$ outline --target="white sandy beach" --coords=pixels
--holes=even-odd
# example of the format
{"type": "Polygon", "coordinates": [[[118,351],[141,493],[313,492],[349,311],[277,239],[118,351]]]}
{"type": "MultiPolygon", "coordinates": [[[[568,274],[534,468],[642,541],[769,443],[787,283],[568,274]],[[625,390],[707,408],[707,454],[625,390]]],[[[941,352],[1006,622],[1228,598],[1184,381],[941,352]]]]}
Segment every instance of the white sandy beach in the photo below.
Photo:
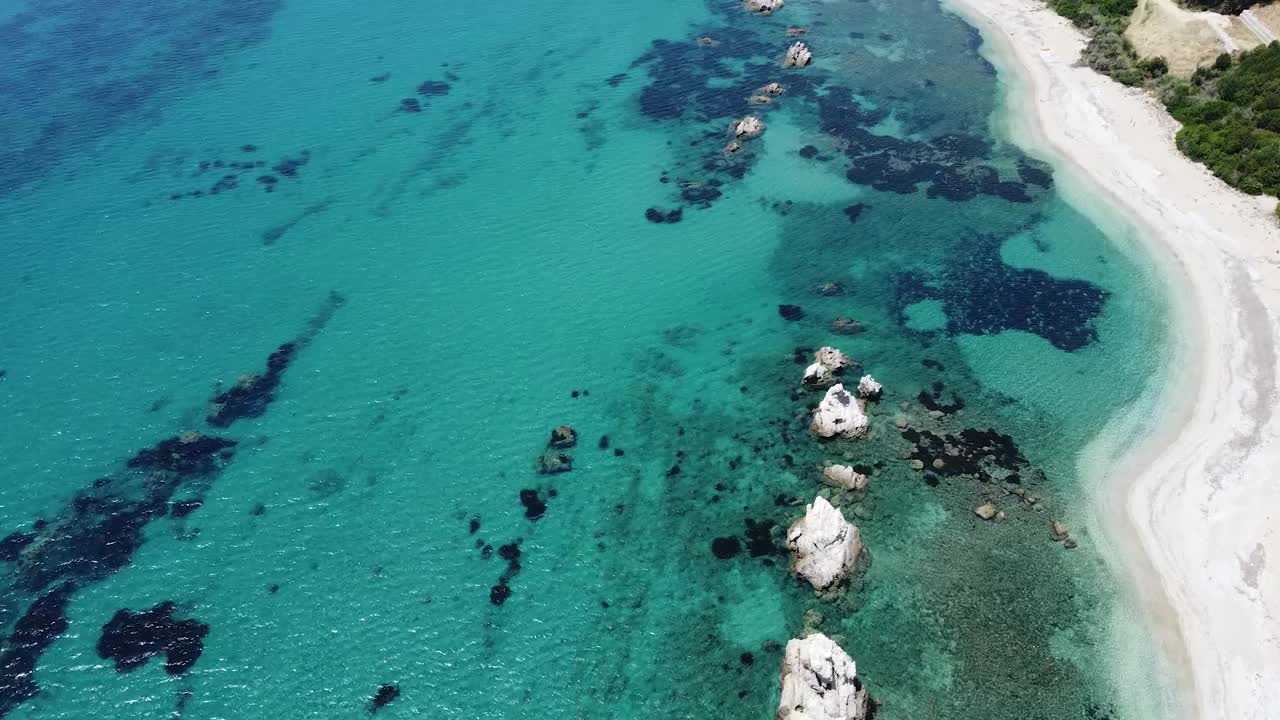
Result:
{"type": "Polygon", "coordinates": [[[1179,153],[1172,140],[1177,127],[1154,99],[1074,64],[1085,41],[1080,32],[1037,0],[949,0],[951,7],[982,31],[989,51],[1021,87],[1007,99],[1015,114],[1010,134],[1035,154],[1053,148],[1064,193],[1104,190],[1140,229],[1153,254],[1166,266],[1180,322],[1174,376],[1161,407],[1166,416],[1142,421],[1152,430],[1142,447],[1117,450],[1108,437],[1095,442],[1094,459],[1107,466],[1096,490],[1098,522],[1141,591],[1142,609],[1173,668],[1175,683],[1185,694],[1186,715],[1207,720],[1280,719],[1280,422],[1276,414],[1278,363],[1276,336],[1280,323],[1280,228],[1273,213],[1274,200],[1237,193],[1179,153]]]}

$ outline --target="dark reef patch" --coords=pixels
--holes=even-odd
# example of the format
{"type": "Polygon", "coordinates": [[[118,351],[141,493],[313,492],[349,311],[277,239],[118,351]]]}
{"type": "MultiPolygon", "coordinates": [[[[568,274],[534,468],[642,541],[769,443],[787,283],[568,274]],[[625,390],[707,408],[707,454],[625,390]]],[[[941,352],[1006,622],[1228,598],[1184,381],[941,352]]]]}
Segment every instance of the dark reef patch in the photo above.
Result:
{"type": "Polygon", "coordinates": [[[414,114],[419,113],[423,110],[420,101],[415,98],[405,98],[400,101],[398,109],[402,112],[414,114]]]}
{"type": "Polygon", "coordinates": [[[650,207],[645,212],[645,217],[649,222],[658,224],[667,223],[677,223],[682,220],[683,210],[679,208],[665,212],[656,208],[650,207]]]}
{"type": "Polygon", "coordinates": [[[417,93],[425,97],[441,96],[448,95],[451,89],[450,83],[442,81],[428,80],[419,84],[417,88],[417,93]]]}
{"type": "Polygon", "coordinates": [[[172,617],[177,607],[172,601],[164,601],[147,611],[135,612],[121,608],[102,629],[102,633],[95,649],[102,659],[113,659],[117,673],[127,673],[145,665],[149,657],[165,654],[164,670],[170,675],[180,675],[191,668],[203,652],[203,641],[209,631],[209,626],[194,619],[177,620],[172,617]]]}
{"type": "Polygon", "coordinates": [[[855,203],[855,204],[845,207],[843,212],[850,222],[856,222],[861,216],[866,209],[866,205],[862,203],[855,203]]]}
{"type": "Polygon", "coordinates": [[[525,509],[525,517],[530,520],[536,520],[540,518],[545,514],[547,507],[545,501],[541,499],[537,490],[525,488],[521,490],[519,494],[521,503],[525,509]]]}
{"type": "Polygon", "coordinates": [[[799,305],[783,304],[778,306],[778,315],[787,321],[794,322],[802,320],[805,316],[803,309],[799,305]]]}
{"type": "Polygon", "coordinates": [[[275,398],[275,392],[279,385],[283,372],[287,369],[297,350],[296,343],[288,342],[281,345],[268,358],[264,373],[252,373],[242,376],[232,388],[219,394],[214,397],[206,422],[214,427],[225,428],[237,420],[248,417],[260,417],[275,398]]]}
{"type": "Polygon", "coordinates": [[[1023,473],[1040,472],[1031,467],[1011,436],[1000,433],[993,429],[982,430],[969,428],[954,434],[938,435],[928,431],[909,429],[901,431],[902,437],[914,446],[908,459],[921,461],[932,472],[947,476],[966,475],[974,477],[982,482],[1020,482],[1023,473]]]}
{"type": "Polygon", "coordinates": [[[523,540],[517,539],[511,543],[503,545],[498,548],[498,556],[507,562],[506,570],[499,578],[498,582],[491,587],[489,598],[491,603],[497,606],[501,606],[509,599],[513,592],[509,584],[511,579],[521,571],[521,553],[520,544],[523,540]]]}
{"type": "MultiPolygon", "coordinates": [[[[299,223],[312,216],[320,214],[328,210],[332,205],[334,200],[331,196],[309,205],[292,216],[282,224],[266,229],[259,235],[264,246],[271,246],[299,223]]],[[[278,181],[274,176],[262,176],[257,180],[267,185],[270,190],[278,181]]]]}
{"type": "Polygon", "coordinates": [[[237,443],[231,440],[190,432],[163,440],[152,447],[141,450],[126,462],[126,467],[149,472],[165,472],[186,476],[207,474],[217,469],[237,443]]]}
{"type": "Polygon", "coordinates": [[[203,501],[199,499],[189,499],[191,500],[176,501],[171,504],[170,509],[171,516],[178,518],[185,518],[198,509],[203,506],[203,501]]]}
{"type": "MultiPolygon", "coordinates": [[[[921,184],[927,184],[927,197],[959,201],[971,200],[981,194],[1001,197],[1011,202],[1026,203],[1032,200],[1021,169],[1017,180],[1002,178],[998,170],[986,163],[994,150],[988,140],[975,136],[947,133],[924,140],[911,140],[871,133],[867,128],[885,117],[884,111],[864,109],[854,96],[854,91],[846,87],[831,87],[817,100],[822,129],[841,140],[847,147],[845,154],[852,163],[845,176],[852,182],[872,187],[880,191],[908,194],[916,192],[921,184]]],[[[1037,182],[1038,190],[1048,187],[1037,182]]],[[[1033,173],[1029,176],[1041,180],[1033,173]]]]}
{"type": "Polygon", "coordinates": [[[12,562],[17,560],[23,548],[30,544],[35,539],[36,534],[32,532],[16,531],[0,540],[0,561],[8,562],[12,562]]]}
{"type": "Polygon", "coordinates": [[[43,653],[67,628],[66,609],[75,586],[68,582],[37,599],[17,621],[11,635],[4,644],[0,657],[0,716],[3,716],[39,692],[34,676],[38,659],[43,653]]]}
{"type": "Polygon", "coordinates": [[[0,152],[0,196],[45,176],[61,165],[70,170],[77,154],[131,122],[161,111],[170,91],[207,83],[219,73],[225,57],[265,40],[282,0],[237,0],[231,3],[158,4],[140,0],[121,0],[88,4],[71,0],[29,0],[0,24],[0,66],[7,68],[0,82],[0,125],[11,130],[0,152]],[[29,120],[43,117],[41,124],[32,126],[29,120]]]}
{"type": "Polygon", "coordinates": [[[971,243],[968,256],[955,257],[937,284],[918,274],[906,273],[898,276],[895,289],[898,322],[905,326],[904,307],[922,300],[935,299],[945,302],[948,317],[947,334],[994,334],[1007,330],[1019,330],[1039,335],[1061,350],[1074,352],[1097,340],[1092,320],[1100,315],[1110,293],[1084,280],[1056,278],[1041,270],[1017,268],[1005,264],[999,255],[999,243],[995,238],[981,237],[971,243]]]}
{"type": "Polygon", "coordinates": [[[712,554],[718,559],[724,560],[736,557],[741,551],[741,543],[736,536],[723,536],[712,539],[711,548],[712,554]]]}

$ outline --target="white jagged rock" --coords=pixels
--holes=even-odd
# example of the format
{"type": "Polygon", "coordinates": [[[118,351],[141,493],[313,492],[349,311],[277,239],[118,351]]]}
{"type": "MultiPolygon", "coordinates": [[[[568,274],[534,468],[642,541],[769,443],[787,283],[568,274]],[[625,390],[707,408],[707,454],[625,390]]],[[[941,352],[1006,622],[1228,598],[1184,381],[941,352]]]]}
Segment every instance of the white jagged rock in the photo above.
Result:
{"type": "Polygon", "coordinates": [[[826,635],[816,632],[802,639],[792,639],[787,644],[781,668],[781,697],[776,720],[865,720],[869,710],[868,693],[857,678],[856,665],[850,656],[826,635]]]}
{"type": "Polygon", "coordinates": [[[745,0],[745,5],[748,10],[752,12],[764,15],[768,15],[777,10],[781,9],[784,4],[784,0],[745,0]]]}
{"type": "Polygon", "coordinates": [[[758,93],[762,95],[776,97],[781,95],[785,92],[785,88],[777,82],[770,82],[757,90],[758,93]]]}
{"type": "Polygon", "coordinates": [[[883,386],[870,375],[864,375],[860,380],[858,386],[858,394],[861,398],[868,399],[878,399],[883,390],[883,386]]]}
{"type": "Polygon", "coordinates": [[[833,486],[848,490],[859,491],[866,489],[869,481],[867,477],[857,472],[850,466],[834,464],[825,467],[823,473],[825,479],[833,486]]]}
{"type": "Polygon", "coordinates": [[[757,137],[763,133],[765,129],[765,125],[759,117],[753,115],[742,118],[735,123],[733,130],[735,137],[739,139],[751,139],[757,137]]]}
{"type": "Polygon", "coordinates": [[[814,413],[810,428],[813,433],[825,438],[839,437],[851,439],[865,435],[870,425],[870,418],[865,414],[861,399],[855,397],[845,389],[841,383],[830,388],[814,413]]]}
{"type": "Polygon", "coordinates": [[[806,67],[812,60],[812,55],[806,44],[802,42],[795,42],[787,51],[784,60],[784,67],[806,67]]]}
{"type": "Polygon", "coordinates": [[[838,349],[828,346],[824,346],[815,352],[815,362],[819,363],[831,369],[832,372],[837,374],[851,366],[852,362],[848,356],[838,349]]]}
{"type": "Polygon", "coordinates": [[[802,379],[802,383],[807,386],[816,387],[823,387],[831,385],[834,381],[832,370],[825,365],[815,362],[806,368],[802,379]]]}
{"type": "Polygon", "coordinates": [[[786,545],[793,557],[791,569],[793,573],[807,579],[816,591],[827,590],[841,581],[853,570],[864,549],[858,528],[845,520],[841,512],[820,495],[806,509],[806,515],[793,523],[786,533],[786,545]]]}
{"type": "Polygon", "coordinates": [[[835,377],[852,365],[852,361],[844,353],[837,349],[829,346],[824,346],[817,351],[814,356],[814,362],[805,369],[802,381],[804,385],[812,387],[826,387],[832,385],[835,381],[835,377]]]}

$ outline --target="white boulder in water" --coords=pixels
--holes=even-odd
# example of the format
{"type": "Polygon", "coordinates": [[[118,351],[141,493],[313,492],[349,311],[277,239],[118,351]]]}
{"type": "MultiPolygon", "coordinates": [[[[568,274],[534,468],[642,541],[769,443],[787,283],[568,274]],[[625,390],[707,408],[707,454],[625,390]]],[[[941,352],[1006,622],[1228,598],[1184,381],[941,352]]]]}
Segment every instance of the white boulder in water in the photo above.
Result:
{"type": "Polygon", "coordinates": [[[806,44],[802,42],[795,42],[787,51],[784,60],[784,67],[806,67],[812,60],[812,55],[806,44]]]}
{"type": "Polygon", "coordinates": [[[883,391],[883,386],[870,375],[864,375],[860,380],[858,386],[858,394],[861,398],[868,399],[878,399],[883,391]]]}
{"type": "Polygon", "coordinates": [[[837,349],[829,346],[824,346],[815,353],[814,362],[806,368],[802,380],[803,384],[813,387],[825,387],[831,385],[835,380],[835,376],[840,374],[852,365],[852,361],[844,353],[837,349]]]}
{"type": "Polygon", "coordinates": [[[868,717],[869,703],[867,692],[857,677],[856,664],[850,656],[826,635],[816,632],[802,639],[792,639],[787,644],[781,670],[782,689],[780,702],[776,716],[778,720],[864,720],[868,717]]]}
{"type": "Polygon", "coordinates": [[[857,438],[865,435],[870,425],[870,419],[865,413],[862,405],[863,401],[847,391],[842,384],[837,384],[828,389],[826,395],[814,412],[810,427],[811,431],[821,437],[828,438],[840,437],[848,439],[857,438]]]}
{"type": "Polygon", "coordinates": [[[825,467],[823,471],[824,478],[829,484],[839,488],[855,491],[865,490],[868,485],[868,478],[864,475],[855,471],[853,467],[847,465],[833,464],[825,467]]]}
{"type": "Polygon", "coordinates": [[[764,15],[768,15],[777,10],[781,9],[784,4],[784,0],[745,0],[745,5],[748,10],[752,12],[764,15]]]}
{"type": "Polygon", "coordinates": [[[752,115],[743,118],[737,121],[734,125],[733,131],[736,138],[741,139],[749,139],[757,137],[765,131],[765,126],[763,122],[759,117],[752,115]]]}
{"type": "Polygon", "coordinates": [[[786,545],[792,554],[792,572],[808,580],[815,590],[827,590],[841,581],[853,570],[864,550],[858,528],[845,520],[842,513],[821,496],[817,496],[812,504],[807,506],[805,516],[796,521],[787,531],[786,545]]]}

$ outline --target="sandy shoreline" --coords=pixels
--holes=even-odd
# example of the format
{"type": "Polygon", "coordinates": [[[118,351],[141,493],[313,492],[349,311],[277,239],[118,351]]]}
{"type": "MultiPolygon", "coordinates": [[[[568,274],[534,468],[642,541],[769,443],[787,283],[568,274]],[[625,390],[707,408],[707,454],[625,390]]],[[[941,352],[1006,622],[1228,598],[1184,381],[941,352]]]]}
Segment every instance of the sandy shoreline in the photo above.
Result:
{"type": "Polygon", "coordinates": [[[1140,230],[1141,240],[1165,271],[1178,317],[1172,380],[1161,392],[1161,416],[1119,419],[1085,454],[1094,478],[1097,524],[1135,585],[1146,624],[1162,648],[1186,715],[1204,720],[1280,718],[1280,531],[1280,497],[1269,485],[1280,482],[1280,423],[1274,414],[1279,366],[1275,339],[1280,317],[1280,232],[1272,212],[1274,200],[1237,193],[1179,153],[1172,140],[1177,127],[1154,99],[1074,64],[1084,43],[1083,35],[1037,0],[946,0],[950,7],[981,30],[994,60],[1017,76],[1009,99],[1011,137],[1037,155],[1052,147],[1064,195],[1104,191],[1140,230]],[[1119,435],[1145,435],[1137,446],[1119,435]]]}

